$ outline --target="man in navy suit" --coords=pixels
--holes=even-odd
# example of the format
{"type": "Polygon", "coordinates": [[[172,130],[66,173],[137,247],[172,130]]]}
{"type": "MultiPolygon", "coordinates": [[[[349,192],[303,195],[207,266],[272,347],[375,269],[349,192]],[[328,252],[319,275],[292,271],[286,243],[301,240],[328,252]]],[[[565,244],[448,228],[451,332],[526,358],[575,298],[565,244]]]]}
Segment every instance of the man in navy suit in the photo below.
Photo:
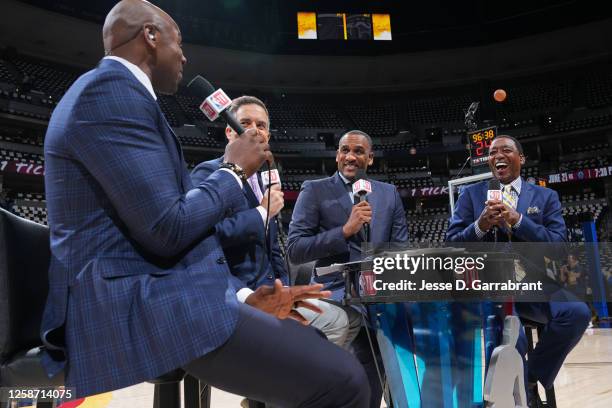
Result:
{"type": "Polygon", "coordinates": [[[158,106],[155,92],[175,93],[186,61],[182,53],[180,30],[172,18],[158,8],[142,0],[122,0],[109,12],[104,23],[103,36],[106,55],[97,68],[81,76],[61,99],[50,120],[45,142],[46,186],[52,258],[49,272],[50,288],[41,330],[46,352],[43,363],[51,377],[64,369],[67,387],[74,387],[76,398],[124,387],[151,379],[180,367],[212,386],[279,406],[365,407],[370,391],[363,368],[350,354],[324,340],[316,331],[288,318],[294,306],[305,300],[329,295],[314,286],[285,288],[278,279],[273,287],[262,286],[240,303],[214,226],[242,205],[245,179],[256,171],[267,157],[268,144],[252,129],[225,148],[225,165],[195,186],[185,166],[180,145],[158,106]]]}
{"type": "MultiPolygon", "coordinates": [[[[254,289],[264,284],[272,284],[277,277],[286,285],[290,282],[277,239],[278,225],[275,218],[284,205],[283,194],[278,183],[262,193],[263,187],[256,172],[249,179],[245,189],[245,198],[243,204],[232,217],[227,218],[216,225],[216,232],[223,246],[231,273],[240,280],[245,288],[238,292],[239,298],[247,295],[254,289]],[[268,242],[266,242],[265,225],[267,221],[269,225],[268,242]],[[270,214],[267,218],[268,200],[270,200],[270,214]]],[[[347,337],[351,329],[356,330],[360,327],[360,319],[358,315],[349,323],[347,314],[333,304],[313,300],[309,302],[322,310],[321,314],[307,308],[300,308],[296,311],[305,317],[309,323],[323,332],[330,341],[346,348],[352,339],[347,342],[347,337]]],[[[242,96],[233,101],[230,109],[244,128],[254,128],[259,132],[267,143],[269,139],[269,115],[264,103],[257,98],[250,96],[242,96]]],[[[222,164],[223,157],[197,165],[192,172],[192,178],[196,184],[207,177],[222,164]]],[[[226,130],[226,137],[230,143],[240,136],[228,126],[226,130]]]]}
{"type": "MultiPolygon", "coordinates": [[[[348,132],[341,137],[336,157],[338,170],[332,177],[304,182],[296,203],[289,228],[288,245],[288,254],[292,262],[298,264],[315,260],[316,267],[359,260],[363,258],[361,247],[365,239],[363,228],[364,223],[370,223],[370,243],[375,245],[391,242],[404,242],[408,240],[407,226],[403,205],[395,186],[371,179],[372,190],[366,200],[355,205],[351,187],[358,170],[366,170],[373,162],[374,157],[371,138],[364,132],[354,130],[348,132]]],[[[346,313],[349,324],[346,339],[347,346],[356,338],[360,328],[361,313],[352,307],[340,305],[344,295],[345,280],[339,273],[322,276],[313,276],[313,281],[324,284],[325,288],[332,291],[330,302],[339,313],[346,313]]],[[[360,344],[353,348],[367,368],[373,393],[370,406],[379,406],[381,394],[379,383],[367,345],[360,344]]]]}
{"type": "MultiPolygon", "coordinates": [[[[503,202],[499,200],[487,201],[488,182],[485,181],[466,187],[459,198],[451,218],[447,234],[447,240],[452,242],[507,241],[509,236],[513,242],[566,242],[566,229],[558,196],[554,190],[525,183],[520,176],[521,166],[526,162],[521,144],[511,136],[501,135],[493,140],[489,149],[488,163],[494,178],[498,179],[507,198],[503,202]]],[[[590,319],[590,310],[584,302],[551,302],[547,303],[515,303],[518,315],[547,325],[533,352],[528,357],[528,381],[533,384],[538,380],[545,388],[550,388],[566,356],[578,342],[587,326],[590,319]]],[[[516,346],[524,356],[527,349],[524,332],[516,346]]]]}
{"type": "MultiPolygon", "coordinates": [[[[278,228],[276,216],[284,206],[283,194],[278,183],[265,190],[257,171],[248,180],[244,188],[244,198],[242,204],[231,217],[226,218],[216,225],[215,229],[226,255],[231,273],[240,280],[242,285],[249,289],[248,293],[262,285],[273,285],[275,279],[280,279],[285,286],[290,283],[277,238],[278,228]],[[268,223],[268,232],[264,229],[268,223]]],[[[267,109],[262,101],[252,96],[242,96],[233,100],[230,110],[244,129],[254,128],[267,143],[269,139],[269,118],[267,109]]],[[[219,168],[223,161],[223,156],[213,160],[201,163],[195,167],[191,174],[193,182],[197,184],[203,181],[219,168]]],[[[229,144],[240,137],[229,125],[225,131],[229,144]]]]}

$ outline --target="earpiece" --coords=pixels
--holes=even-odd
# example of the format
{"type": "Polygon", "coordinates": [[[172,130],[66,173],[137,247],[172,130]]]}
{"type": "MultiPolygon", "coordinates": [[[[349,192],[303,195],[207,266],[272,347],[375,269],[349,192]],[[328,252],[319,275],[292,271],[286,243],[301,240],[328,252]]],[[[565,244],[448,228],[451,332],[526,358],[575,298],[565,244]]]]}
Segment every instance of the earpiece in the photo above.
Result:
{"type": "Polygon", "coordinates": [[[150,40],[155,40],[155,35],[153,33],[149,33],[148,36],[150,40]]]}

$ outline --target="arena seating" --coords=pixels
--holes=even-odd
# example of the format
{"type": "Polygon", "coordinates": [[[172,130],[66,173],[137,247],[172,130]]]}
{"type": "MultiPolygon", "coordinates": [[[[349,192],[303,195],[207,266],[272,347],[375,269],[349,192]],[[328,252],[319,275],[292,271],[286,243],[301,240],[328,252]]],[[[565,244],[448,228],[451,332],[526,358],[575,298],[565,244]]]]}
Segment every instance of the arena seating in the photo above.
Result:
{"type": "Polygon", "coordinates": [[[0,159],[19,162],[24,163],[28,163],[41,165],[44,164],[44,156],[40,154],[28,153],[10,150],[0,149],[0,159]]]}
{"type": "Polygon", "coordinates": [[[17,82],[16,81],[15,77],[13,75],[6,66],[6,62],[1,59],[0,60],[0,82],[13,83],[17,82]]]}
{"type": "Polygon", "coordinates": [[[22,74],[22,86],[26,85],[32,89],[40,91],[47,95],[50,95],[59,99],[63,94],[77,78],[80,73],[76,70],[56,64],[23,55],[13,55],[9,60],[22,74]]]}
{"type": "Polygon", "coordinates": [[[271,125],[275,128],[285,128],[289,129],[294,128],[317,129],[315,128],[342,129],[347,126],[342,119],[339,110],[331,106],[324,106],[316,104],[296,104],[269,102],[267,106],[271,119],[271,125]]]}
{"type": "Polygon", "coordinates": [[[464,111],[469,106],[471,102],[478,99],[473,95],[462,95],[458,96],[446,96],[412,100],[407,102],[403,113],[406,118],[407,123],[420,123],[422,124],[431,123],[452,122],[463,121],[464,117],[464,111]]]}
{"type": "Polygon", "coordinates": [[[559,171],[563,172],[575,170],[590,169],[606,166],[610,164],[610,157],[606,156],[599,156],[590,158],[587,159],[577,160],[561,163],[559,167],[559,171]]]}
{"type": "Polygon", "coordinates": [[[444,242],[446,231],[448,227],[449,217],[448,208],[427,208],[418,210],[407,210],[406,214],[408,226],[409,243],[425,243],[429,242],[438,243],[444,242]]]}
{"type": "Polygon", "coordinates": [[[396,107],[392,105],[376,106],[370,106],[360,105],[358,106],[348,106],[345,108],[348,115],[355,125],[355,128],[362,130],[372,136],[389,136],[397,133],[398,127],[397,117],[398,115],[396,107]]]}
{"type": "Polygon", "coordinates": [[[546,110],[571,106],[572,101],[571,92],[571,82],[568,80],[550,80],[544,79],[506,87],[506,92],[511,96],[502,104],[497,104],[496,107],[497,112],[500,117],[509,113],[522,112],[542,112],[546,110]]]}
{"type": "Polygon", "coordinates": [[[606,69],[598,70],[588,73],[585,82],[587,107],[595,108],[612,105],[612,72],[609,66],[606,69]]]}

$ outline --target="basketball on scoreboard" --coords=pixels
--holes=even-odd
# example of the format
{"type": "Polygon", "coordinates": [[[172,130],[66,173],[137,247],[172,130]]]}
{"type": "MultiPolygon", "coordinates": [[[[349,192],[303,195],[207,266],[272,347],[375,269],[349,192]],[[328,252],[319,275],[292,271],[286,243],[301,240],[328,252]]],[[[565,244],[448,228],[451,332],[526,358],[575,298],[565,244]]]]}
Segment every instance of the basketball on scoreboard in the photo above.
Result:
{"type": "Polygon", "coordinates": [[[469,140],[471,160],[470,161],[473,173],[476,174],[482,173],[488,171],[487,163],[488,159],[488,152],[491,142],[497,134],[497,128],[494,126],[486,128],[467,132],[469,140]]]}

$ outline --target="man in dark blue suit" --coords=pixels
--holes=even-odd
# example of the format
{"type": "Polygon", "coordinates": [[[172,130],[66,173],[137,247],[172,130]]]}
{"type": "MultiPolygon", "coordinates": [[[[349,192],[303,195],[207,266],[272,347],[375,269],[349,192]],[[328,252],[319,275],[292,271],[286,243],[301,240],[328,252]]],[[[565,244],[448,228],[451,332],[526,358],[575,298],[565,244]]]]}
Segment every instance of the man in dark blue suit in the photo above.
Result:
{"type": "MultiPolygon", "coordinates": [[[[336,157],[338,170],[332,177],[304,182],[294,209],[289,229],[288,244],[288,254],[292,262],[298,264],[315,260],[316,267],[359,260],[363,258],[361,247],[365,239],[363,228],[364,223],[370,223],[370,241],[373,245],[391,242],[406,242],[408,238],[406,220],[403,205],[395,186],[371,179],[372,190],[366,200],[354,205],[354,199],[351,188],[358,170],[366,170],[373,162],[374,157],[371,138],[364,132],[354,130],[348,132],[341,137],[336,157]]],[[[344,279],[339,273],[322,276],[313,276],[313,281],[324,284],[325,288],[332,291],[331,303],[335,310],[346,313],[349,326],[346,343],[350,344],[359,332],[360,327],[354,323],[361,320],[361,315],[355,308],[340,305],[344,294],[344,279]]],[[[366,367],[373,392],[370,407],[379,406],[382,392],[367,345],[360,342],[353,348],[366,367]]]]}
{"type": "MultiPolygon", "coordinates": [[[[244,189],[245,197],[243,204],[234,215],[225,219],[216,225],[216,232],[223,246],[231,272],[246,288],[239,290],[238,297],[242,298],[249,295],[252,290],[264,284],[272,284],[277,277],[287,286],[289,279],[277,239],[278,226],[275,217],[284,205],[283,194],[277,184],[262,193],[263,187],[259,176],[256,172],[249,179],[244,189]],[[269,225],[269,232],[267,238],[265,232],[266,221],[269,225]],[[270,199],[270,217],[266,216],[268,205],[270,199]]],[[[351,330],[356,332],[360,326],[360,317],[356,314],[352,315],[354,319],[349,321],[348,315],[330,302],[309,301],[322,311],[321,314],[307,308],[300,308],[296,311],[315,327],[323,332],[330,341],[342,347],[347,347],[353,337],[351,330]]],[[[232,101],[231,110],[243,128],[254,128],[259,132],[267,143],[269,139],[269,115],[264,103],[257,98],[250,96],[242,96],[232,101]]],[[[192,172],[192,178],[196,184],[207,177],[222,164],[223,157],[197,165],[192,172]]],[[[230,143],[239,136],[230,127],[226,127],[226,135],[230,143]]]]}
{"type": "Polygon", "coordinates": [[[350,354],[322,339],[315,331],[288,318],[296,302],[329,295],[314,286],[285,288],[278,279],[273,287],[262,286],[241,303],[213,226],[234,213],[244,200],[243,183],[266,160],[268,146],[256,132],[250,130],[225,148],[225,165],[195,186],[184,163],[181,147],[158,106],[155,92],[175,93],[186,61],[182,53],[180,30],[172,18],[158,8],[143,0],[123,0],[109,12],[102,29],[106,56],[95,69],[78,78],[54,110],[45,139],[47,205],[51,237],[50,288],[41,330],[46,352],[43,363],[51,377],[64,369],[67,387],[74,387],[76,398],[137,384],[181,367],[194,376],[215,387],[279,406],[338,407],[366,407],[370,391],[363,369],[350,354]]]}
{"type": "MultiPolygon", "coordinates": [[[[521,144],[511,136],[500,135],[493,140],[489,149],[488,162],[494,177],[500,181],[504,197],[503,201],[497,200],[487,201],[488,182],[485,181],[466,187],[459,198],[451,218],[446,240],[453,242],[508,241],[510,236],[512,242],[566,242],[566,229],[557,192],[553,190],[524,182],[520,176],[521,166],[526,162],[521,144]]],[[[547,303],[516,303],[515,307],[519,315],[528,319],[547,324],[534,350],[528,357],[528,381],[533,384],[538,380],[545,388],[550,388],[567,355],[579,341],[590,320],[590,310],[584,302],[551,302],[547,303]]],[[[524,355],[527,349],[524,332],[516,347],[524,355]]]]}
{"type": "MultiPolygon", "coordinates": [[[[283,194],[278,184],[272,186],[264,191],[260,175],[256,172],[248,180],[244,188],[244,198],[241,205],[231,217],[227,217],[216,225],[215,229],[224,250],[231,273],[249,290],[239,291],[239,297],[242,293],[249,294],[260,285],[273,285],[275,279],[280,279],[285,286],[290,283],[277,238],[278,228],[276,216],[284,206],[283,194]],[[268,232],[264,229],[268,223],[268,232]],[[270,211],[268,216],[268,206],[270,211]]],[[[254,128],[268,143],[269,137],[269,118],[267,109],[262,101],[252,96],[243,96],[233,100],[230,110],[244,129],[254,128]]],[[[195,185],[203,181],[219,168],[223,162],[223,156],[213,160],[201,163],[195,167],[191,175],[195,185]]],[[[236,140],[240,136],[228,126],[225,131],[229,142],[236,140]]]]}

